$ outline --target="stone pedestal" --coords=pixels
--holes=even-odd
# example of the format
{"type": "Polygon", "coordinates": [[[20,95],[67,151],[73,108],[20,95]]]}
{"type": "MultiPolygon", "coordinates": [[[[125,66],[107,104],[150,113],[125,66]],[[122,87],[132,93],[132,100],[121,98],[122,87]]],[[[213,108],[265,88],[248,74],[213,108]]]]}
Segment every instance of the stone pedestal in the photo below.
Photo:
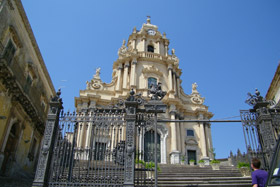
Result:
{"type": "Polygon", "coordinates": [[[170,163],[173,164],[179,164],[180,162],[180,152],[178,151],[172,151],[170,154],[170,163]]]}
{"type": "Polygon", "coordinates": [[[204,160],[204,165],[210,165],[210,161],[209,157],[202,157],[201,160],[204,160]]]}

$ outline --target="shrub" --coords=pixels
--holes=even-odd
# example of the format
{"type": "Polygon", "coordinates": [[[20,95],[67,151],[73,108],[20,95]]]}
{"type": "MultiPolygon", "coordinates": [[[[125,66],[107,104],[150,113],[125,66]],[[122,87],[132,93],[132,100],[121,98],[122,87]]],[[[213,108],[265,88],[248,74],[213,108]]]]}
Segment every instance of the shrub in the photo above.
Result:
{"type": "Polygon", "coordinates": [[[210,161],[210,164],[216,164],[221,163],[219,162],[221,161],[214,159],[210,161]]]}
{"type": "MultiPolygon", "coordinates": [[[[153,162],[146,162],[142,160],[136,159],[135,160],[135,164],[139,164],[143,165],[146,169],[154,169],[155,167],[155,163],[153,162]]],[[[160,171],[161,171],[159,166],[157,166],[157,170],[160,171]]]]}
{"type": "Polygon", "coordinates": [[[190,160],[188,161],[190,162],[194,162],[196,161],[192,159],[190,160]]]}
{"type": "MultiPolygon", "coordinates": [[[[145,164],[145,168],[148,169],[154,169],[155,167],[155,163],[153,162],[146,162],[145,164]]],[[[157,171],[161,171],[159,166],[157,166],[157,171]]]]}
{"type": "Polygon", "coordinates": [[[250,164],[245,162],[238,162],[237,167],[238,168],[245,167],[250,168],[250,164]]]}
{"type": "Polygon", "coordinates": [[[205,161],[203,160],[199,160],[198,164],[199,163],[205,163],[205,161]]]}

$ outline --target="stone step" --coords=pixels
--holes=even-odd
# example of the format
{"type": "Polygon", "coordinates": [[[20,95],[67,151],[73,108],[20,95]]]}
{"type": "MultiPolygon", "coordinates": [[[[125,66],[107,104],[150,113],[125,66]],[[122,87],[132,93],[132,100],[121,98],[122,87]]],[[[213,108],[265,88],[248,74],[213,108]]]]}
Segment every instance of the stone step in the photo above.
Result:
{"type": "Polygon", "coordinates": [[[187,186],[200,187],[215,187],[213,186],[222,187],[247,187],[251,186],[251,177],[243,177],[237,168],[230,166],[221,166],[219,170],[212,170],[211,166],[200,167],[195,165],[196,166],[174,165],[163,165],[159,165],[161,170],[158,175],[158,187],[178,187],[182,186],[187,187],[187,186]]]}
{"type": "Polygon", "coordinates": [[[166,184],[167,185],[163,184],[159,184],[158,187],[250,187],[253,185],[249,184],[178,184],[174,185],[166,184]]]}

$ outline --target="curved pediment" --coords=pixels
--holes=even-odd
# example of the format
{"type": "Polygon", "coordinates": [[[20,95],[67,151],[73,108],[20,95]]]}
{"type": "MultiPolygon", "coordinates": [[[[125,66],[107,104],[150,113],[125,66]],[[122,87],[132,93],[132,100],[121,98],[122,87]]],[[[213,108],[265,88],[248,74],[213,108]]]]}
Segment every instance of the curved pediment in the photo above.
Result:
{"type": "Polygon", "coordinates": [[[188,138],[185,140],[185,144],[188,145],[198,145],[198,142],[193,138],[188,138]]]}

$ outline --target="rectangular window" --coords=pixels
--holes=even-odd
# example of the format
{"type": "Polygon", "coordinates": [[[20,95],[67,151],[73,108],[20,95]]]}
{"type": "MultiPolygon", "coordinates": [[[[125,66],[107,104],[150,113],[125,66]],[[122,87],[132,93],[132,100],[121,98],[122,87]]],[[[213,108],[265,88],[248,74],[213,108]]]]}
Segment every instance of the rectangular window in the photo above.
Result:
{"type": "Polygon", "coordinates": [[[16,51],[16,49],[11,40],[10,39],[4,51],[3,56],[3,57],[6,61],[8,65],[10,65],[16,51]]]}
{"type": "Polygon", "coordinates": [[[28,73],[25,86],[24,89],[25,92],[28,93],[30,88],[32,84],[33,79],[31,75],[29,74],[31,73],[28,73]]]}
{"type": "Polygon", "coordinates": [[[187,136],[194,136],[194,131],[192,130],[187,130],[187,136]]]}

